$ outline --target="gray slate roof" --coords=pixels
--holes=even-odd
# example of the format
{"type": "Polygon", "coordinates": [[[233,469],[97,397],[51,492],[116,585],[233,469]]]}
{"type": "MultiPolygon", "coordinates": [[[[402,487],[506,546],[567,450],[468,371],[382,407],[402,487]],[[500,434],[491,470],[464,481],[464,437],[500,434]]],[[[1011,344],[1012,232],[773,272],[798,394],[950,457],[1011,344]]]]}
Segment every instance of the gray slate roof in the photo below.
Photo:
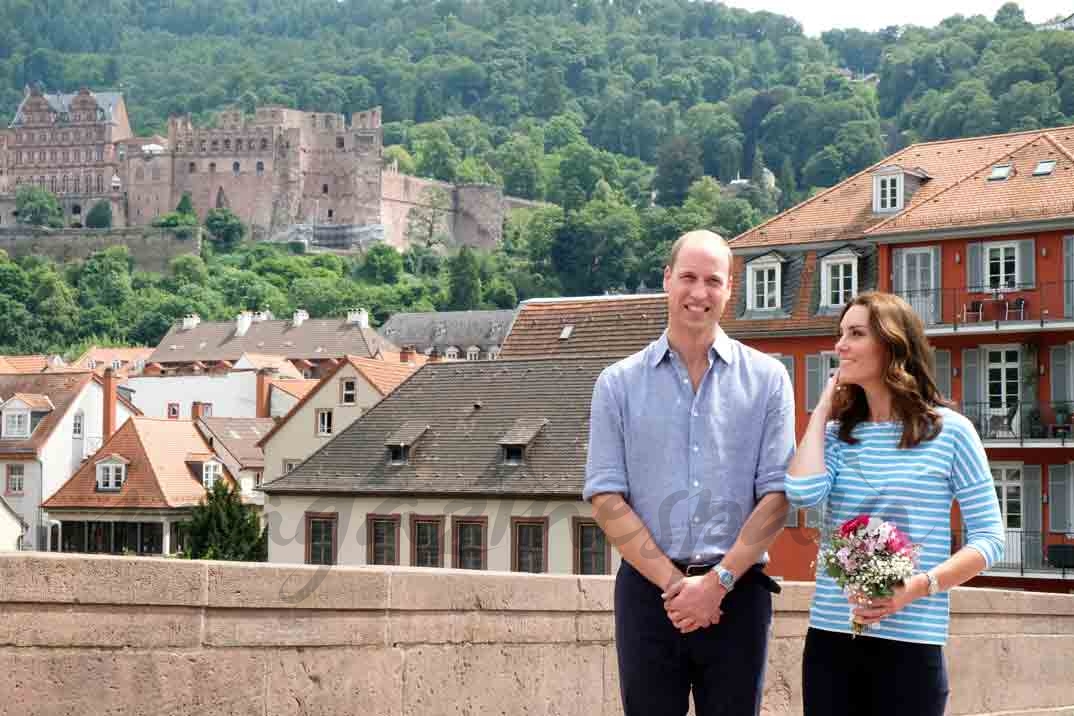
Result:
{"type": "Polygon", "coordinates": [[[174,325],[147,361],[161,364],[225,360],[233,362],[239,359],[243,353],[257,353],[283,356],[289,359],[314,359],[339,358],[345,355],[374,358],[382,351],[397,352],[398,348],[389,341],[385,341],[373,329],[346,322],[346,318],[308,319],[296,327],[291,320],[269,320],[253,322],[244,336],[235,335],[236,322],[202,322],[191,330],[183,330],[181,322],[174,325]]]}
{"type": "Polygon", "coordinates": [[[382,495],[399,494],[558,496],[579,499],[583,487],[592,389],[601,370],[616,359],[614,357],[518,360],[509,361],[429,363],[292,472],[264,486],[265,493],[382,495]],[[501,438],[520,427],[530,427],[541,424],[526,448],[522,465],[504,465],[501,438]],[[411,446],[408,465],[390,465],[386,445],[404,427],[428,426],[411,446]]]}
{"type": "Polygon", "coordinates": [[[513,321],[515,310],[502,310],[400,313],[394,314],[379,329],[379,334],[397,346],[412,346],[421,352],[427,352],[435,346],[442,354],[449,345],[465,351],[468,346],[477,346],[485,350],[492,346],[501,346],[513,321]]]}
{"type": "MultiPolygon", "coordinates": [[[[105,121],[112,121],[115,107],[124,99],[121,92],[90,92],[104,113],[105,121]]],[[[70,103],[76,97],[78,93],[44,93],[43,96],[53,110],[59,114],[67,114],[70,110],[70,103]]],[[[22,108],[28,96],[20,102],[11,126],[16,126],[22,122],[22,108]]]]}

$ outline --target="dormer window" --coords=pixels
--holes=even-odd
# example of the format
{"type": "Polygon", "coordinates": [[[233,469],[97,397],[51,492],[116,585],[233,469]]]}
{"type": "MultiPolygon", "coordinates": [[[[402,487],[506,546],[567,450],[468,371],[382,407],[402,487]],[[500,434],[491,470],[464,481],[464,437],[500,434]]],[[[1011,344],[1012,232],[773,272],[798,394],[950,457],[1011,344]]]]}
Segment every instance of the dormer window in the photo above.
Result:
{"type": "Polygon", "coordinates": [[[500,446],[503,464],[508,465],[523,465],[526,448],[535,440],[548,422],[546,418],[536,418],[524,417],[516,420],[498,442],[500,446]]]}
{"type": "Polygon", "coordinates": [[[8,439],[19,438],[28,438],[30,434],[30,412],[25,410],[4,411],[4,430],[3,437],[8,439]]]}
{"type": "Polygon", "coordinates": [[[1001,164],[993,167],[988,178],[989,181],[1001,181],[1005,180],[1010,176],[1012,169],[1012,164],[1001,164]]]}
{"type": "Polygon", "coordinates": [[[222,467],[220,463],[212,461],[203,464],[202,469],[202,485],[207,490],[212,490],[216,482],[221,478],[222,472],[222,467]]]}
{"type": "Polygon", "coordinates": [[[472,346],[467,349],[467,361],[475,361],[480,359],[480,347],[472,346]]]}
{"type": "Polygon", "coordinates": [[[430,427],[426,422],[412,420],[404,423],[394,432],[386,438],[385,443],[387,450],[388,464],[393,465],[401,465],[408,464],[411,452],[411,448],[430,427]]]}
{"type": "Polygon", "coordinates": [[[840,307],[846,304],[857,292],[858,277],[857,273],[858,257],[852,250],[839,251],[821,259],[821,307],[840,307]]]}
{"type": "Polygon", "coordinates": [[[503,457],[504,464],[509,465],[519,465],[523,464],[524,456],[524,446],[512,444],[510,445],[502,445],[503,457]]]}
{"type": "Polygon", "coordinates": [[[777,255],[768,255],[750,262],[747,267],[747,293],[749,310],[771,310],[778,309],[781,305],[781,277],[782,262],[777,255]]]}
{"type": "Polygon", "coordinates": [[[388,446],[389,456],[389,463],[393,465],[403,465],[408,463],[409,459],[410,446],[406,445],[393,445],[388,446]]]}
{"type": "Polygon", "coordinates": [[[903,173],[898,173],[874,176],[874,199],[873,206],[874,212],[890,212],[902,210],[903,184],[903,173]]]}
{"type": "Polygon", "coordinates": [[[126,464],[115,460],[99,463],[96,467],[96,474],[97,490],[102,491],[117,491],[121,489],[126,479],[126,464]]]}

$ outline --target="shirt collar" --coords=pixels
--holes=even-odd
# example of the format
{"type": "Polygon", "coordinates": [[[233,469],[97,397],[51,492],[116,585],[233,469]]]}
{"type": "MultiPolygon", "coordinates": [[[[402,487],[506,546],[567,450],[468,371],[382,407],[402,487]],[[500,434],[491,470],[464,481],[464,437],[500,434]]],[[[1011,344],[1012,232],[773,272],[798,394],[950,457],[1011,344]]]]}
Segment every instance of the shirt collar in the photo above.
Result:
{"type": "MultiPolygon", "coordinates": [[[[717,334],[709,351],[729,365],[733,362],[733,352],[732,341],[722,328],[717,326],[717,334]]],[[[654,367],[660,363],[670,352],[667,329],[661,335],[652,345],[650,352],[650,365],[654,367]]]]}

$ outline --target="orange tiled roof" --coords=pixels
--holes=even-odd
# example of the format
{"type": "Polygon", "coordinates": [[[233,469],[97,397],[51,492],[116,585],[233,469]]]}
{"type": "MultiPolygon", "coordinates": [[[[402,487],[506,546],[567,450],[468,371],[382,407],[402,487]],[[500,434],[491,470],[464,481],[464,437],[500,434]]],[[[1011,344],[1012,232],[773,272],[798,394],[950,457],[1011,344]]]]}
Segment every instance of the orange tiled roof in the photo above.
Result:
{"type": "Polygon", "coordinates": [[[306,396],[311,391],[320,383],[320,379],[270,379],[270,385],[300,400],[306,396]]]}
{"type": "MultiPolygon", "coordinates": [[[[888,226],[884,233],[892,233],[900,217],[912,215],[922,223],[912,225],[914,230],[945,227],[953,214],[960,214],[970,223],[997,223],[1017,212],[1022,219],[1052,218],[1057,210],[1048,206],[1066,200],[1067,189],[1056,190],[1071,174],[1070,169],[1059,169],[1071,160],[1070,150],[1074,147],[1074,125],[1059,128],[914,144],[742,234],[732,240],[732,248],[739,249],[861,239],[882,223],[888,226]],[[913,194],[905,208],[894,217],[873,213],[873,173],[878,167],[895,164],[909,170],[921,169],[931,177],[913,194]],[[985,185],[985,180],[973,181],[983,169],[1023,151],[1026,166],[1036,156],[1052,152],[1059,162],[1054,175],[1047,180],[1030,183],[1020,182],[1021,191],[1005,192],[985,185]],[[918,212],[919,207],[931,207],[934,199],[940,199],[935,210],[918,212]],[[968,185],[949,197],[940,196],[961,185],[968,185]]],[[[1064,214],[1074,214],[1068,201],[1064,214]]],[[[899,231],[910,230],[904,225],[899,231]]]]}
{"type": "MultiPolygon", "coordinates": [[[[191,421],[178,421],[136,416],[129,420],[109,438],[95,455],[84,462],[71,478],[50,498],[42,504],[45,509],[64,508],[86,509],[109,508],[162,509],[195,506],[206,494],[199,478],[186,463],[191,455],[213,455],[212,450],[191,421]],[[128,461],[126,480],[119,491],[105,492],[96,490],[96,462],[115,454],[128,461]]],[[[225,479],[232,478],[225,472],[225,479]]]]}
{"type": "Polygon", "coordinates": [[[33,411],[50,411],[54,409],[53,404],[47,395],[23,393],[15,393],[7,400],[14,401],[20,401],[33,411]]]}
{"type": "Polygon", "coordinates": [[[43,372],[49,368],[50,364],[49,355],[12,355],[4,357],[7,363],[12,368],[12,372],[19,373],[36,373],[43,372]]]}
{"type": "Polygon", "coordinates": [[[16,372],[14,366],[8,361],[6,357],[0,355],[0,373],[11,373],[16,372]]]}
{"type": "Polygon", "coordinates": [[[416,362],[409,363],[393,362],[385,360],[362,358],[354,356],[347,356],[347,360],[382,396],[390,393],[399,385],[412,375],[419,366],[416,362]]]}
{"type": "Polygon", "coordinates": [[[130,367],[140,360],[147,364],[149,357],[155,349],[148,347],[136,347],[118,348],[93,346],[89,349],[71,365],[85,369],[90,369],[102,375],[107,368],[112,366],[114,360],[118,360],[122,362],[121,372],[129,372],[130,367]],[[90,367],[90,361],[94,361],[94,367],[90,367]]]}
{"type": "Polygon", "coordinates": [[[6,400],[16,394],[47,396],[54,407],[38,424],[28,439],[0,439],[0,453],[7,451],[29,451],[34,453],[41,448],[86,386],[93,378],[93,374],[87,371],[78,373],[70,372],[27,373],[7,374],[0,375],[0,401],[6,400]]]}

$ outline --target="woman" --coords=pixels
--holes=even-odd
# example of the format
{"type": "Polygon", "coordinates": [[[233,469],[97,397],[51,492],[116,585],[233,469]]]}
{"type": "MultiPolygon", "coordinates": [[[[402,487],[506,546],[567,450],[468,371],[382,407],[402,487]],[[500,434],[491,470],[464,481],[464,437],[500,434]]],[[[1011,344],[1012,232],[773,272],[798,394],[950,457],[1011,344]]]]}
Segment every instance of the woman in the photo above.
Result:
{"type": "Polygon", "coordinates": [[[902,298],[870,291],[851,300],[842,313],[836,350],[840,368],[829,380],[817,404],[797,452],[788,469],[786,492],[793,508],[825,503],[825,526],[829,528],[862,513],[894,523],[921,547],[918,573],[896,588],[893,597],[852,603],[830,577],[818,570],[803,660],[803,693],[806,716],[883,715],[942,716],[949,691],[942,651],[948,632],[949,606],[947,590],[972,578],[1000,557],[1003,547],[1002,521],[987,458],[971,422],[946,407],[933,379],[932,354],[920,319],[902,298]],[[950,555],[951,500],[957,499],[969,533],[966,545],[950,555]],[[850,618],[868,626],[864,636],[852,637],[850,618]]]}

